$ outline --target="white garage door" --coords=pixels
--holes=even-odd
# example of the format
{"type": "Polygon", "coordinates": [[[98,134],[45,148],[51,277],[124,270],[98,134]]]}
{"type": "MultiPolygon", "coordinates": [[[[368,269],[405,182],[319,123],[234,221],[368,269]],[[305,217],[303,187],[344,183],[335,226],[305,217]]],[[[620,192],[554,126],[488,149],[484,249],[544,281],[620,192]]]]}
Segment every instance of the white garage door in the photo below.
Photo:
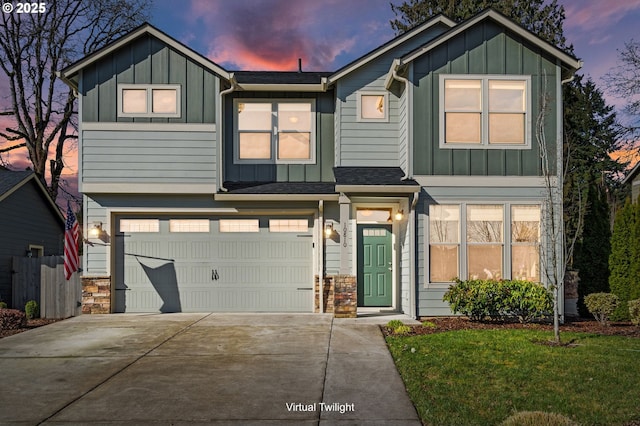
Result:
{"type": "Polygon", "coordinates": [[[263,217],[222,218],[146,217],[118,217],[116,238],[116,312],[312,312],[312,249],[312,218],[304,217],[269,218],[263,217]]]}

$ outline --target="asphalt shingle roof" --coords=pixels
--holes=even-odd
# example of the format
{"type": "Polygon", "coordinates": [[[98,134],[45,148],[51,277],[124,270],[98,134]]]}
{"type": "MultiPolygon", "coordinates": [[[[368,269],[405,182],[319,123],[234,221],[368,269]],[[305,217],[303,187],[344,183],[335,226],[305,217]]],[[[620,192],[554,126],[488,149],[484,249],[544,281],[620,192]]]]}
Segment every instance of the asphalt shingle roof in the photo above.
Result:
{"type": "Polygon", "coordinates": [[[402,179],[405,175],[404,171],[398,167],[334,167],[334,173],[337,185],[408,185],[419,186],[418,182],[412,179],[402,179]]]}
{"type": "Polygon", "coordinates": [[[320,84],[322,77],[327,77],[333,73],[327,72],[284,72],[262,71],[236,71],[234,74],[237,80],[240,85],[245,84],[320,84]]]}
{"type": "Polygon", "coordinates": [[[225,182],[225,186],[231,194],[331,194],[335,193],[335,184],[330,182],[253,182],[249,183],[245,182],[225,182]]]}
{"type": "Polygon", "coordinates": [[[21,182],[30,175],[34,173],[33,171],[14,171],[6,169],[7,168],[0,167],[0,195],[2,195],[14,187],[21,182]]]}

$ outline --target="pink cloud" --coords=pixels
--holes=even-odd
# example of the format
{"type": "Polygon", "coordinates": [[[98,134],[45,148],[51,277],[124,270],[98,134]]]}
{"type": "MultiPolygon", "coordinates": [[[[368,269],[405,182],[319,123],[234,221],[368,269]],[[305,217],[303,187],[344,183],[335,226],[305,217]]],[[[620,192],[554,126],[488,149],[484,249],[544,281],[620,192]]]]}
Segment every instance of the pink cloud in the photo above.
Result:
{"type": "Polygon", "coordinates": [[[357,32],[347,24],[349,18],[371,4],[362,0],[320,2],[312,0],[301,0],[293,2],[289,0],[238,0],[234,2],[223,3],[225,7],[220,7],[218,2],[213,3],[202,0],[192,0],[187,20],[195,25],[201,24],[205,33],[199,36],[199,40],[208,40],[205,44],[206,55],[212,60],[229,69],[256,70],[297,70],[297,58],[302,58],[304,71],[327,70],[338,68],[335,64],[336,60],[340,55],[348,53],[363,41],[371,41],[366,34],[375,29],[357,32]]]}
{"type": "Polygon", "coordinates": [[[564,3],[567,18],[564,25],[568,28],[576,27],[586,31],[592,29],[601,29],[621,19],[628,12],[640,9],[640,0],[609,1],[595,0],[583,0],[579,1],[568,1],[564,3]]]}

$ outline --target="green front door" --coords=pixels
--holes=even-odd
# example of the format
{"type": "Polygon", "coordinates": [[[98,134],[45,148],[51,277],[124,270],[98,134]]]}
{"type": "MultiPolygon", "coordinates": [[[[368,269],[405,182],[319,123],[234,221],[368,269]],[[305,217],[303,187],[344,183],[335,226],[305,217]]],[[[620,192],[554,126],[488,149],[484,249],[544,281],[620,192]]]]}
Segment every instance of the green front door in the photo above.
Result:
{"type": "Polygon", "coordinates": [[[392,306],[392,236],[391,225],[366,224],[357,226],[357,236],[358,268],[357,281],[358,306],[369,307],[392,306]]]}

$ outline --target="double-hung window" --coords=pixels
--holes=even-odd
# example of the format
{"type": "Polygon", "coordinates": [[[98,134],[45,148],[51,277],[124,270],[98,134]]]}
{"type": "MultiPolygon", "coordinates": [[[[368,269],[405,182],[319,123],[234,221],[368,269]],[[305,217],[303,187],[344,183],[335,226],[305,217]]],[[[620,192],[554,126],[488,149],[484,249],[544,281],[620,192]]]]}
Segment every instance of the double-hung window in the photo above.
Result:
{"type": "Polygon", "coordinates": [[[235,147],[234,159],[236,163],[315,163],[315,103],[311,100],[292,100],[280,101],[262,100],[236,100],[234,104],[236,124],[235,147]]]}
{"type": "Polygon", "coordinates": [[[529,76],[497,75],[493,76],[455,75],[440,74],[440,146],[444,148],[507,148],[522,149],[531,147],[531,110],[530,103],[531,81],[529,76]]]}

